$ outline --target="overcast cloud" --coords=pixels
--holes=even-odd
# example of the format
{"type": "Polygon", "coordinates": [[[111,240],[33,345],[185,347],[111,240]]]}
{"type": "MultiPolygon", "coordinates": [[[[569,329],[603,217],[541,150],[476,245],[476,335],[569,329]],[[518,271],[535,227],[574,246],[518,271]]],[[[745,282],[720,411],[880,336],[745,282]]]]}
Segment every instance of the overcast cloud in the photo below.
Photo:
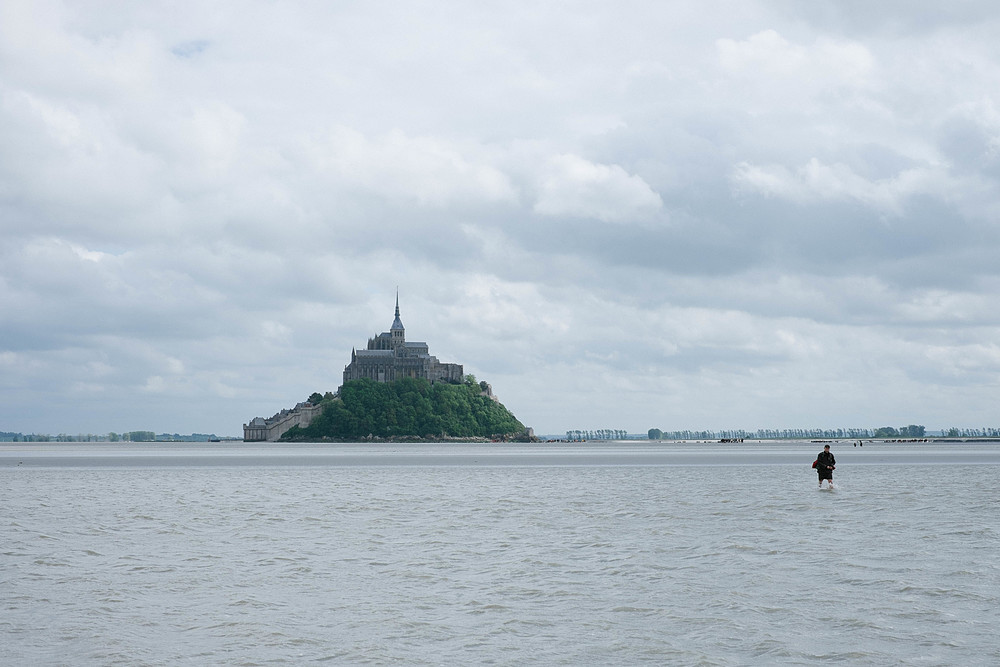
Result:
{"type": "Polygon", "coordinates": [[[922,424],[928,428],[997,426],[1000,383],[1000,12],[995,2],[587,2],[579,3],[77,2],[2,0],[0,18],[0,430],[69,434],[132,430],[241,434],[241,424],[339,386],[352,349],[391,325],[396,287],[408,339],[429,342],[431,353],[491,382],[504,404],[541,434],[580,429],[851,427],[922,424]]]}

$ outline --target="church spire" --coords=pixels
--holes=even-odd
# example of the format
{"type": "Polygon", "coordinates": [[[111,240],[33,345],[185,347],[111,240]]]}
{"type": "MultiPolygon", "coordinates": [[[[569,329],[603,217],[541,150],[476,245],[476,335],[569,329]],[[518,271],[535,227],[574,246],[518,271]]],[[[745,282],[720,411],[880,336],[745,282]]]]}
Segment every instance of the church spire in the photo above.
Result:
{"type": "Polygon", "coordinates": [[[393,347],[397,348],[405,343],[405,329],[401,321],[400,316],[398,294],[398,287],[397,289],[395,312],[395,318],[390,330],[393,347]]]}

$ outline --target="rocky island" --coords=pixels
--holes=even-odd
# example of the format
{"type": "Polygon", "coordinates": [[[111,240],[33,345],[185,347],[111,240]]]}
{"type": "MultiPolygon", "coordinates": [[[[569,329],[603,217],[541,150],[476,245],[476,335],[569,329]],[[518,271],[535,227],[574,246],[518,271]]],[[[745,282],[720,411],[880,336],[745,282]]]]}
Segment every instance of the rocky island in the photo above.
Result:
{"type": "Polygon", "coordinates": [[[490,385],[464,373],[462,364],[443,363],[430,354],[427,343],[406,341],[396,296],[395,320],[389,331],[371,337],[365,350],[352,350],[351,362],[345,367],[342,385],[336,393],[314,394],[291,410],[283,410],[269,419],[257,417],[244,426],[244,441],[334,440],[339,441],[390,440],[394,441],[491,440],[531,441],[535,436],[494,396],[490,385]]]}

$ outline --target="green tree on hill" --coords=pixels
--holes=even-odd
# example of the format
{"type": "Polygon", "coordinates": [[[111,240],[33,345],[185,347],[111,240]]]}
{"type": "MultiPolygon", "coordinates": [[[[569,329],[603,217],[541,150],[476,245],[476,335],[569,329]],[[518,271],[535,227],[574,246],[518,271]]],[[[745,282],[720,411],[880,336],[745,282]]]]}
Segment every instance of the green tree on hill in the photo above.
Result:
{"type": "Polygon", "coordinates": [[[526,429],[503,405],[482,394],[482,388],[473,380],[459,384],[433,383],[423,379],[405,378],[394,382],[380,383],[367,378],[345,382],[338,397],[322,398],[322,412],[306,427],[294,427],[284,434],[282,440],[295,440],[328,438],[354,440],[373,436],[382,438],[403,437],[484,437],[518,434],[526,429]]]}

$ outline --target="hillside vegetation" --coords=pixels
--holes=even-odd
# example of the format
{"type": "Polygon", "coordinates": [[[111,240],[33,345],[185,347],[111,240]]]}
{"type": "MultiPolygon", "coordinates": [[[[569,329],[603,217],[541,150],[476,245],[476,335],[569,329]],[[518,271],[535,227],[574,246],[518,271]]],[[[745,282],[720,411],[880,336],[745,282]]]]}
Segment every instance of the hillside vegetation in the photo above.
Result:
{"type": "Polygon", "coordinates": [[[512,437],[522,433],[526,428],[503,405],[482,394],[482,388],[471,375],[462,384],[432,383],[426,380],[409,378],[386,383],[365,379],[346,381],[337,396],[328,395],[321,401],[322,411],[307,428],[294,427],[282,436],[282,440],[317,440],[321,439],[358,440],[374,437],[388,439],[399,438],[512,437]]]}

